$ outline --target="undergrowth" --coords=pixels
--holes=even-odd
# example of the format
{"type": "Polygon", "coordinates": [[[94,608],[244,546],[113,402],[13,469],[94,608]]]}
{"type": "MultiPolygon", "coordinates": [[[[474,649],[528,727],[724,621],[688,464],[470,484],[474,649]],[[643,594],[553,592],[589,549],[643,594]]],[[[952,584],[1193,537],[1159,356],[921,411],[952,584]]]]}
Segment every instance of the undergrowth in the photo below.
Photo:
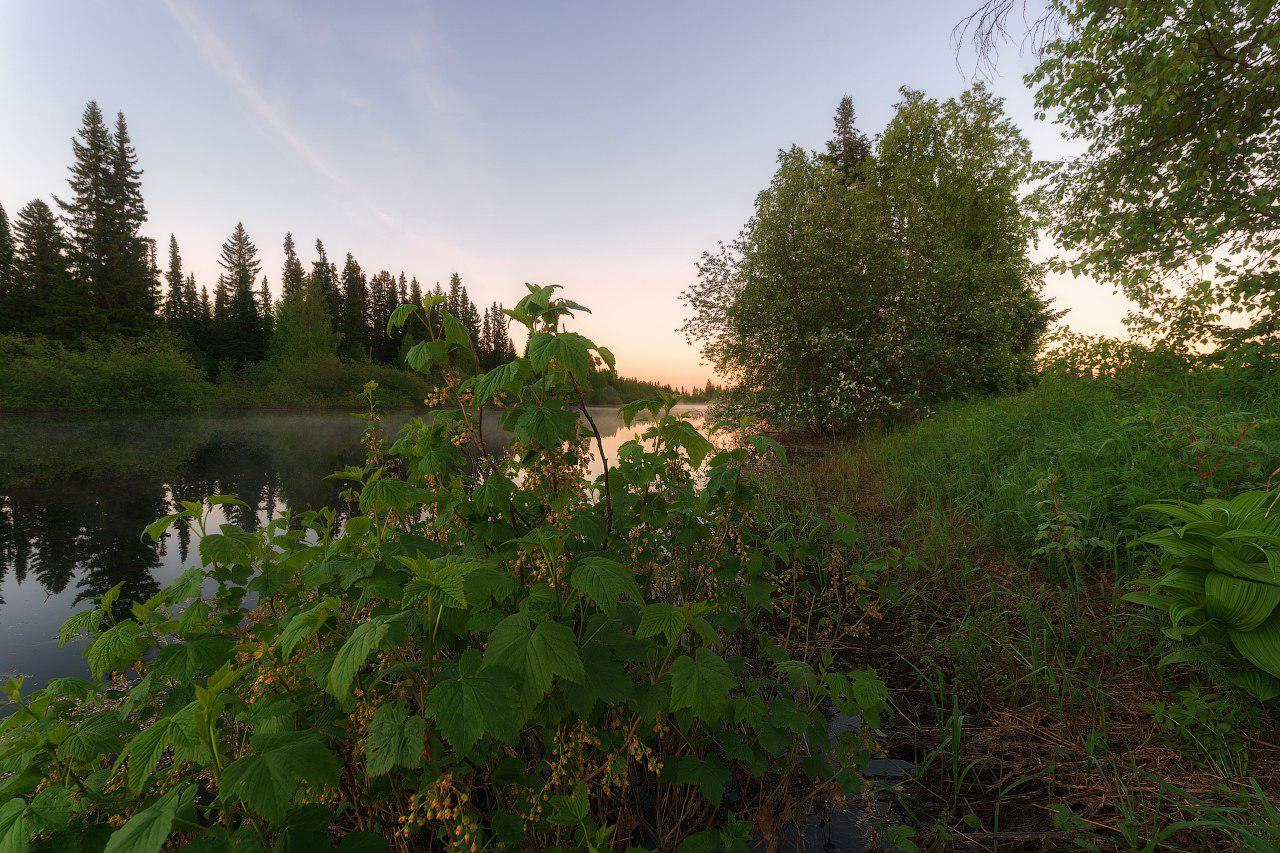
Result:
{"type": "Polygon", "coordinates": [[[862,772],[887,697],[875,672],[836,652],[864,630],[867,583],[843,559],[854,537],[841,516],[799,529],[759,527],[756,486],[743,471],[748,462],[779,451],[768,439],[719,450],[663,396],[624,407],[626,423],[646,413],[651,423],[597,478],[586,474],[591,451],[604,448],[580,389],[592,362],[612,362],[610,351],[561,326],[580,306],[533,286],[510,316],[531,332],[526,356],[479,375],[465,328],[447,312],[402,305],[391,323],[419,322],[425,333],[409,362],[446,377],[433,416],[412,421],[393,443],[382,434],[371,387],[365,465],[341,471],[353,510],[341,526],[332,510],[278,517],[254,532],[224,521],[230,495],[182,503],[146,531],[153,538],[180,524],[198,540],[199,563],[148,601],[123,602],[117,586],[63,626],[61,643],[85,633],[91,679],[60,678],[29,694],[17,678],[4,687],[12,712],[0,725],[0,849],[156,851],[163,845],[209,850],[386,849],[673,849],[687,852],[780,849],[814,811],[863,793],[862,772]],[[509,453],[487,456],[482,413],[496,406],[512,438],[509,453]],[[831,727],[835,714],[857,724],[831,727]]]}
{"type": "Polygon", "coordinates": [[[885,654],[897,724],[887,746],[917,765],[909,783],[892,786],[916,826],[920,846],[1022,847],[1274,849],[1279,844],[1280,730],[1275,708],[1185,668],[1156,669],[1158,654],[1172,647],[1149,612],[1121,600],[1156,564],[1156,549],[1134,543],[1165,523],[1141,509],[1156,499],[1198,500],[1264,487],[1280,462],[1280,385],[1244,370],[1162,373],[1146,370],[1096,378],[1052,377],[1019,396],[950,405],[914,426],[793,453],[791,464],[762,467],[770,523],[802,524],[837,507],[854,520],[861,559],[885,565],[886,618],[852,655],[885,654]]]}

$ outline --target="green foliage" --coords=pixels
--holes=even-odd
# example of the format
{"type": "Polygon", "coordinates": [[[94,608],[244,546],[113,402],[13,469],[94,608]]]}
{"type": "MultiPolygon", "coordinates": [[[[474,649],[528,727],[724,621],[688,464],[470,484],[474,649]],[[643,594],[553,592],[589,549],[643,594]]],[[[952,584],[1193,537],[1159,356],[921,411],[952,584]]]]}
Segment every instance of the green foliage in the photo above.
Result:
{"type": "Polygon", "coordinates": [[[1142,538],[1138,544],[1152,544],[1164,554],[1161,563],[1164,574],[1147,582],[1149,591],[1130,593],[1127,600],[1164,611],[1171,623],[1162,631],[1181,646],[1162,658],[1161,664],[1188,663],[1212,666],[1213,672],[1265,702],[1280,698],[1280,617],[1273,617],[1280,602],[1280,516],[1273,512],[1278,493],[1250,490],[1228,500],[1212,499],[1196,504],[1188,502],[1160,502],[1144,508],[1176,523],[1142,538]]]}
{"type": "Polygon", "coordinates": [[[870,670],[848,670],[775,600],[819,572],[821,537],[788,529],[762,532],[751,523],[758,492],[741,471],[753,459],[750,448],[718,450],[673,411],[675,396],[648,402],[654,421],[599,477],[587,476],[589,421],[577,417],[579,352],[595,345],[559,327],[579,307],[535,286],[513,312],[536,335],[569,337],[504,374],[504,417],[514,433],[510,452],[498,459],[481,458],[474,353],[467,337],[418,306],[390,318],[441,345],[442,369],[458,407],[411,421],[390,449],[372,439],[366,467],[347,469],[360,507],[338,533],[325,513],[279,518],[252,532],[213,519],[224,498],[189,503],[148,529],[154,538],[180,517],[197,533],[202,565],[147,601],[120,603],[118,587],[68,623],[64,636],[88,633],[92,682],[59,681],[24,696],[18,679],[7,690],[15,711],[0,723],[0,835],[16,849],[61,849],[59,832],[101,831],[109,850],[156,850],[166,844],[291,849],[341,840],[343,850],[381,838],[409,847],[625,848],[740,849],[753,835],[776,844],[788,822],[800,822],[826,796],[857,791],[867,751],[858,737],[830,743],[828,711],[861,717],[867,735],[886,705],[884,687],[870,670]]]}
{"type": "Polygon", "coordinates": [[[1251,715],[1229,697],[1193,688],[1179,691],[1173,699],[1151,703],[1150,708],[1154,722],[1169,743],[1195,760],[1199,765],[1225,776],[1243,776],[1247,769],[1247,749],[1241,733],[1249,724],[1251,715]]]}
{"type": "MultiPolygon", "coordinates": [[[[1185,373],[1134,369],[1117,378],[1081,379],[1046,377],[1036,388],[1019,396],[947,406],[917,425],[888,433],[875,449],[894,473],[895,483],[931,506],[950,506],[971,518],[992,540],[1033,563],[1035,551],[1054,539],[1052,525],[1067,520],[1081,560],[1107,562],[1120,580],[1130,580],[1145,572],[1149,551],[1124,547],[1151,531],[1152,517],[1138,509],[1159,500],[1197,500],[1261,487],[1280,461],[1280,388],[1265,374],[1211,369],[1185,373]]],[[[1075,560],[1055,561],[1067,569],[1075,560]]]]}
{"type": "Polygon", "coordinates": [[[1022,185],[1035,177],[1028,143],[1004,115],[1001,101],[977,85],[957,99],[940,102],[908,89],[873,151],[853,128],[850,105],[827,155],[811,154],[797,147],[781,152],[773,181],[757,198],[755,214],[736,241],[702,257],[699,282],[683,295],[692,315],[683,329],[731,386],[717,404],[727,413],[760,416],[775,427],[823,431],[868,424],[941,400],[1022,389],[1032,380],[1034,353],[1051,314],[1040,294],[1041,272],[1027,256],[1035,222],[1021,198],[1022,185]]]}
{"type": "Polygon", "coordinates": [[[1275,143],[1280,104],[1274,57],[1280,46],[1280,14],[1273,3],[1244,0],[1178,0],[1166,3],[1061,0],[1050,5],[1060,20],[1059,35],[1045,45],[1041,63],[1030,76],[1041,113],[1052,113],[1085,148],[1083,155],[1059,165],[1047,189],[1057,214],[1050,224],[1055,237],[1072,258],[1066,265],[1122,290],[1139,305],[1139,328],[1157,333],[1181,348],[1211,339],[1272,348],[1276,332],[1277,210],[1276,182],[1280,175],[1280,150],[1275,143]]]}
{"type": "Polygon", "coordinates": [[[114,340],[73,349],[49,339],[8,335],[0,336],[0,409],[17,410],[183,409],[201,407],[207,400],[212,389],[185,352],[163,337],[114,340]]]}

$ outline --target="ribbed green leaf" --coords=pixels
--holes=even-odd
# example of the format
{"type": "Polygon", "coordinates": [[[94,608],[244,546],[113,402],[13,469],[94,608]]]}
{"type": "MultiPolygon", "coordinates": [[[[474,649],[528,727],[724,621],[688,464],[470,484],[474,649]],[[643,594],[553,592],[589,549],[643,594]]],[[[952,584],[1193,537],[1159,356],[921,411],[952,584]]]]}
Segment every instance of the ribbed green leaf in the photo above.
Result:
{"type": "Polygon", "coordinates": [[[1254,669],[1250,669],[1227,674],[1226,679],[1230,684],[1246,691],[1260,702],[1266,703],[1280,697],[1280,679],[1254,669]]]}
{"type": "Polygon", "coordinates": [[[1183,501],[1157,501],[1138,508],[1138,512],[1151,512],[1165,515],[1182,522],[1190,522],[1202,520],[1206,517],[1204,511],[1196,505],[1183,501]]]}
{"type": "Polygon", "coordinates": [[[1237,578],[1217,572],[1209,572],[1205,578],[1204,589],[1206,612],[1210,617],[1219,619],[1232,629],[1243,631],[1252,631],[1265,621],[1280,603],[1280,587],[1237,578]]]}
{"type": "MultiPolygon", "coordinates": [[[[1235,577],[1280,585],[1280,578],[1266,562],[1246,560],[1237,547],[1227,548],[1216,545],[1212,550],[1212,559],[1214,568],[1221,572],[1235,577]]],[[[1261,552],[1256,552],[1260,558],[1264,556],[1261,552]]]]}
{"type": "Polygon", "coordinates": [[[1269,619],[1257,628],[1251,631],[1230,630],[1229,635],[1234,646],[1244,658],[1265,672],[1280,679],[1280,613],[1273,613],[1269,619]]]}
{"type": "Polygon", "coordinates": [[[1179,565],[1153,584],[1153,589],[1165,589],[1192,594],[1198,596],[1204,594],[1206,571],[1179,565]]]}

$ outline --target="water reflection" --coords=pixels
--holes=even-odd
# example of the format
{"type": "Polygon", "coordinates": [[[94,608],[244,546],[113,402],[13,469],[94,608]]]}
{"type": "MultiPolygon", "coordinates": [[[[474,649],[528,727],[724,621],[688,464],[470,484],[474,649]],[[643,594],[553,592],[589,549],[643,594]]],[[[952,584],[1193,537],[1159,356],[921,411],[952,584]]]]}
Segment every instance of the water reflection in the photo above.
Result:
{"type": "MultiPolygon", "coordinates": [[[[146,599],[195,562],[189,529],[176,525],[159,544],[140,540],[142,528],[181,502],[223,492],[241,497],[251,508],[227,507],[230,520],[252,530],[284,511],[298,512],[336,504],[344,483],[324,478],[333,471],[362,460],[358,441],[363,422],[346,414],[271,414],[204,417],[71,420],[0,417],[0,673],[26,673],[33,688],[53,677],[87,671],[77,649],[57,650],[56,629],[79,604],[122,582],[124,600],[146,599]]],[[[621,444],[635,436],[641,427],[626,428],[615,409],[592,409],[592,415],[603,436],[606,454],[613,457],[621,444]]],[[[485,417],[485,441],[491,452],[507,444],[495,417],[485,417]]],[[[394,435],[409,415],[390,416],[384,426],[394,435]]]]}

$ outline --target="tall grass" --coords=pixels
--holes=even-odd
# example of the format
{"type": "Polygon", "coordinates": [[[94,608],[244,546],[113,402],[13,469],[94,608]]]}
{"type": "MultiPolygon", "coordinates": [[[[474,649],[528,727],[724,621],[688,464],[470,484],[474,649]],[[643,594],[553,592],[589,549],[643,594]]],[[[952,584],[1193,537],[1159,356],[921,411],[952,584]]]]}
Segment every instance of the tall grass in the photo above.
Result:
{"type": "Polygon", "coordinates": [[[900,494],[920,506],[958,510],[987,537],[1025,560],[1035,558],[1060,572],[1101,563],[1128,579],[1148,558],[1127,546],[1152,527],[1153,520],[1137,510],[1155,499],[1195,500],[1263,485],[1280,463],[1280,386],[1275,381],[1237,372],[1210,371],[1174,376],[1151,375],[1129,381],[1110,379],[1048,379],[1035,389],[1015,397],[958,404],[942,410],[916,426],[883,436],[874,449],[900,494]]]}

